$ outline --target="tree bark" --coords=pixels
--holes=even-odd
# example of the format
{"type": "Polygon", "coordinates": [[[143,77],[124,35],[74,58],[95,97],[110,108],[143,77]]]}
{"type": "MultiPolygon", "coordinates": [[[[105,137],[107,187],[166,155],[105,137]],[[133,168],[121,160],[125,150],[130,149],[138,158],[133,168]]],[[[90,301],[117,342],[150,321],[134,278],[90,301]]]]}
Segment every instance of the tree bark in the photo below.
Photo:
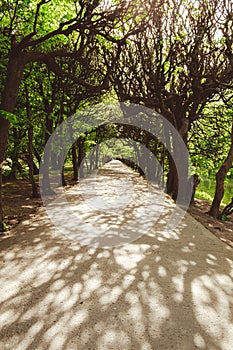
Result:
{"type": "Polygon", "coordinates": [[[62,186],[67,186],[67,183],[65,177],[64,170],[64,166],[63,164],[62,171],[62,186]]]}
{"type": "MultiPolygon", "coordinates": [[[[24,67],[24,63],[22,57],[18,54],[17,50],[12,50],[9,59],[7,71],[7,75],[5,83],[0,106],[0,110],[13,114],[16,103],[20,84],[24,67]]],[[[5,157],[5,153],[8,141],[8,137],[9,133],[10,123],[4,116],[0,114],[0,231],[4,231],[3,217],[4,219],[2,203],[3,205],[2,190],[2,170],[3,164],[5,157]]]]}
{"type": "MultiPolygon", "coordinates": [[[[44,157],[43,160],[43,169],[42,188],[43,194],[47,195],[51,195],[55,193],[51,190],[50,183],[49,170],[50,160],[48,157],[44,157]]],[[[47,112],[46,119],[46,123],[45,142],[45,146],[49,138],[52,133],[53,129],[53,122],[51,117],[47,112]]],[[[48,154],[50,158],[51,155],[51,148],[50,144],[47,145],[48,149],[48,154]]]]}
{"type": "Polygon", "coordinates": [[[99,144],[96,145],[95,161],[95,169],[98,169],[99,165],[99,144]]]}
{"type": "Polygon", "coordinates": [[[233,122],[232,120],[231,139],[231,144],[229,152],[224,162],[220,168],[216,175],[216,184],[215,195],[210,209],[209,214],[215,218],[219,218],[220,216],[220,206],[224,193],[224,181],[227,173],[230,169],[232,165],[233,161],[233,122]]]}
{"type": "MultiPolygon", "coordinates": [[[[183,158],[179,150],[184,147],[181,140],[175,136],[171,139],[172,149],[172,155],[168,152],[169,171],[168,175],[167,186],[167,193],[171,196],[174,201],[180,201],[180,203],[186,203],[189,198],[191,199],[192,184],[188,182],[188,159],[185,154],[183,158]],[[179,174],[177,173],[179,168],[179,174]]],[[[186,137],[186,133],[182,135],[180,135],[185,143],[186,137]]]]}
{"type": "Polygon", "coordinates": [[[5,152],[8,140],[9,127],[10,125],[9,121],[4,118],[0,116],[0,162],[0,232],[4,231],[4,226],[3,221],[4,217],[3,208],[2,186],[2,170],[3,164],[5,157],[5,152]]]}
{"type": "Polygon", "coordinates": [[[8,176],[8,178],[13,179],[11,180],[16,180],[17,176],[16,177],[17,172],[20,173],[21,173],[22,169],[22,167],[19,161],[19,152],[21,148],[20,141],[21,143],[22,136],[22,132],[21,132],[14,127],[13,127],[11,131],[13,138],[13,148],[11,154],[11,159],[12,163],[11,170],[8,176]]]}
{"type": "Polygon", "coordinates": [[[78,153],[78,164],[79,174],[79,178],[84,178],[84,161],[83,163],[85,156],[84,147],[84,143],[85,141],[83,137],[79,137],[77,141],[78,153]]]}
{"type": "Polygon", "coordinates": [[[32,198],[38,198],[39,196],[37,186],[34,179],[34,173],[33,154],[33,128],[31,114],[31,109],[29,97],[28,88],[26,84],[25,85],[26,105],[26,109],[29,126],[28,124],[28,155],[29,175],[30,181],[32,188],[32,198]]]}
{"type": "Polygon", "coordinates": [[[78,180],[78,172],[77,157],[77,150],[75,142],[72,146],[72,156],[73,172],[73,180],[76,181],[78,180]]]}
{"type": "Polygon", "coordinates": [[[178,179],[178,175],[174,160],[173,159],[169,152],[168,155],[169,169],[167,181],[166,187],[167,185],[167,194],[169,194],[172,198],[172,199],[176,201],[178,193],[178,188],[179,184],[178,179]]]}
{"type": "MultiPolygon", "coordinates": [[[[41,157],[38,151],[34,148],[33,151],[34,154],[39,164],[40,164],[41,160],[41,157]]],[[[33,169],[37,171],[35,174],[39,174],[39,169],[33,169]]]]}

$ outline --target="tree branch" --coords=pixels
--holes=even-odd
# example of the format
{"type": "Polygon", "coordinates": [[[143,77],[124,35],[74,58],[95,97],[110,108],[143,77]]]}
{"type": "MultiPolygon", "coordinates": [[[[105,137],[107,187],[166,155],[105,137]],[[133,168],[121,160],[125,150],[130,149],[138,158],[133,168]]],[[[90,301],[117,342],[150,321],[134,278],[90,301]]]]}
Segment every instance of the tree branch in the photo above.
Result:
{"type": "Polygon", "coordinates": [[[52,0],[42,0],[41,2],[37,4],[37,7],[35,16],[33,28],[33,33],[31,33],[35,35],[37,31],[37,24],[39,13],[41,6],[43,6],[45,4],[50,2],[52,0]]]}
{"type": "Polygon", "coordinates": [[[38,52],[28,52],[26,53],[25,54],[25,63],[34,62],[40,62],[46,64],[49,69],[57,75],[63,78],[67,77],[68,78],[74,82],[84,87],[89,91],[97,92],[101,92],[102,90],[106,90],[109,88],[108,75],[109,75],[107,71],[107,73],[103,80],[102,84],[97,86],[93,85],[82,79],[70,73],[71,72],[64,71],[56,61],[55,58],[55,53],[51,54],[38,52]]]}

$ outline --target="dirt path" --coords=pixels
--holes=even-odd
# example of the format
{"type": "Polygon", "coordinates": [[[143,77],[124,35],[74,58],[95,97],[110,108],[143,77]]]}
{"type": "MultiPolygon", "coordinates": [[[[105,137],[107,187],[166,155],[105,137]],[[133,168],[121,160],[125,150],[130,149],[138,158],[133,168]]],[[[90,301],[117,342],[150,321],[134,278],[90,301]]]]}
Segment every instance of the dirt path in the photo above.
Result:
{"type": "MultiPolygon", "coordinates": [[[[143,225],[139,225],[137,218],[143,209],[144,193],[146,186],[142,179],[122,166],[115,166],[114,171],[109,168],[100,175],[97,186],[102,194],[102,199],[107,200],[109,213],[115,210],[111,199],[114,194],[108,190],[110,178],[116,180],[117,186],[124,186],[122,179],[126,176],[131,178],[136,189],[131,199],[124,196],[117,209],[122,212],[109,223],[108,211],[102,212],[96,210],[87,214],[85,204],[81,199],[75,200],[77,195],[72,188],[67,197],[79,216],[82,212],[84,222],[97,228],[106,227],[104,231],[89,237],[89,246],[82,246],[82,242],[58,231],[51,223],[44,209],[40,208],[35,218],[24,222],[17,226],[8,237],[2,238],[0,242],[0,286],[1,291],[0,322],[0,349],[20,350],[33,349],[68,350],[85,349],[98,350],[120,349],[125,350],[130,349],[189,350],[195,349],[232,350],[233,338],[233,250],[215,237],[188,214],[172,235],[165,228],[173,204],[165,197],[163,209],[151,229],[148,219],[144,227],[146,234],[123,246],[97,247],[93,244],[108,231],[108,243],[114,242],[118,228],[124,226],[136,231],[143,230],[143,225]],[[130,213],[136,217],[132,222],[125,222],[130,213]],[[123,205],[127,202],[127,211],[125,215],[123,205]],[[111,230],[115,233],[110,235],[111,230]]],[[[86,201],[91,200],[95,192],[93,187],[91,192],[85,191],[86,201]]],[[[77,225],[72,232],[83,230],[86,226],[77,225]]],[[[149,203],[146,208],[156,211],[156,207],[149,203]]],[[[149,210],[145,210],[143,220],[147,217],[149,210]]],[[[94,202],[97,207],[103,204],[94,202]]]]}

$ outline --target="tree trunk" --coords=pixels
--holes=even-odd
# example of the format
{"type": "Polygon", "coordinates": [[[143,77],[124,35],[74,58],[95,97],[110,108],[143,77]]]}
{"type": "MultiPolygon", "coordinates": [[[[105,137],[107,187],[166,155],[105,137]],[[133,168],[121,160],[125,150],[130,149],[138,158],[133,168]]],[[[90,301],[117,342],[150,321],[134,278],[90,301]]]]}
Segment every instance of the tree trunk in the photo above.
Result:
{"type": "MultiPolygon", "coordinates": [[[[18,93],[19,87],[21,80],[24,67],[24,63],[19,54],[20,53],[12,51],[9,58],[8,64],[6,81],[5,81],[0,108],[0,110],[6,112],[13,113],[16,104],[18,93]]],[[[8,120],[3,117],[5,116],[0,114],[0,175],[0,231],[4,231],[3,218],[2,195],[2,170],[3,164],[5,157],[5,153],[8,141],[8,139],[10,124],[8,120]]]]}
{"type": "Polygon", "coordinates": [[[147,167],[146,169],[147,163],[147,155],[145,151],[145,146],[140,144],[139,149],[139,154],[138,152],[139,160],[139,166],[142,170],[145,175],[146,177],[147,175],[147,167]]]}
{"type": "Polygon", "coordinates": [[[20,144],[22,137],[22,133],[20,133],[20,131],[13,127],[11,131],[12,132],[13,140],[13,147],[11,155],[11,159],[12,163],[10,174],[9,173],[8,178],[13,179],[11,180],[16,180],[17,176],[16,175],[17,172],[20,173],[22,172],[22,167],[19,161],[20,144]]]}
{"type": "Polygon", "coordinates": [[[135,156],[136,160],[136,162],[135,160],[136,164],[138,164],[140,167],[140,152],[138,147],[135,141],[133,141],[133,145],[136,157],[135,156]]]}
{"type": "Polygon", "coordinates": [[[2,188],[2,170],[3,164],[5,157],[5,152],[7,144],[8,138],[9,128],[10,124],[9,121],[4,118],[0,116],[0,162],[0,232],[4,231],[4,227],[3,218],[4,220],[3,207],[2,188]]]}
{"type": "MultiPolygon", "coordinates": [[[[47,195],[51,195],[55,193],[51,190],[50,184],[49,171],[50,158],[49,160],[47,157],[46,157],[44,157],[43,160],[43,169],[42,188],[43,194],[47,195]]],[[[48,113],[46,116],[46,121],[45,144],[46,146],[47,141],[48,141],[51,134],[52,134],[53,128],[53,122],[51,117],[48,113]]],[[[47,153],[50,157],[51,155],[51,150],[50,145],[47,145],[48,151],[47,153]]]]}
{"type": "Polygon", "coordinates": [[[94,149],[92,149],[89,153],[89,160],[90,164],[89,169],[89,173],[92,173],[92,169],[94,168],[93,164],[94,166],[94,158],[93,160],[94,156],[94,149]]]}
{"type": "Polygon", "coordinates": [[[33,147],[32,143],[33,137],[33,129],[32,125],[29,125],[28,132],[28,156],[29,174],[30,181],[32,188],[32,198],[38,198],[39,196],[37,187],[36,183],[34,179],[34,173],[33,154],[33,147]]]}
{"type": "Polygon", "coordinates": [[[195,196],[196,190],[200,182],[199,176],[196,174],[195,174],[191,176],[188,182],[188,190],[191,191],[192,191],[191,194],[190,206],[193,206],[195,203],[194,198],[195,200],[195,196]]]}
{"type": "Polygon", "coordinates": [[[159,186],[160,185],[163,189],[165,182],[164,178],[165,168],[165,161],[166,149],[164,145],[162,145],[160,153],[160,164],[161,166],[158,165],[155,172],[155,178],[159,186]]]}
{"type": "Polygon", "coordinates": [[[34,179],[34,173],[33,154],[33,128],[31,114],[31,109],[29,97],[28,88],[26,84],[25,85],[26,105],[26,109],[28,121],[28,155],[29,175],[30,181],[32,188],[32,198],[38,198],[39,196],[37,186],[34,179]]]}
{"type": "Polygon", "coordinates": [[[39,175],[39,170],[37,166],[33,160],[33,175],[39,175]]]}
{"type": "Polygon", "coordinates": [[[67,186],[66,180],[65,179],[64,170],[64,166],[63,164],[62,171],[62,186],[67,186]]]}
{"type": "Polygon", "coordinates": [[[215,195],[210,209],[209,214],[215,218],[219,218],[220,214],[220,206],[224,193],[224,181],[227,173],[231,167],[233,162],[233,122],[232,120],[231,140],[231,144],[229,152],[227,156],[227,157],[222,165],[216,175],[216,184],[215,195]]]}
{"type": "Polygon", "coordinates": [[[227,169],[225,165],[222,165],[216,175],[216,184],[215,195],[210,209],[209,214],[215,218],[219,218],[220,214],[220,206],[224,193],[224,182],[227,171],[227,169]]]}
{"type": "Polygon", "coordinates": [[[95,161],[95,169],[98,169],[99,165],[99,144],[96,145],[95,161]]]}
{"type": "Polygon", "coordinates": [[[233,198],[232,198],[230,203],[224,207],[224,208],[221,214],[222,215],[228,216],[232,214],[233,212],[233,198]]]}
{"type": "Polygon", "coordinates": [[[182,143],[182,140],[187,147],[187,136],[189,128],[189,121],[186,117],[186,112],[180,108],[175,112],[174,119],[175,121],[174,126],[179,134],[180,138],[175,134],[171,131],[171,134],[164,130],[166,132],[164,134],[166,142],[167,149],[172,151],[172,154],[168,154],[169,170],[167,184],[167,193],[172,196],[175,201],[179,200],[181,203],[185,203],[189,197],[191,189],[187,186],[188,180],[188,159],[186,156],[182,159],[180,151],[184,146],[182,143]],[[176,166],[180,169],[179,176],[176,166]],[[179,193],[179,199],[177,198],[179,193]]]}
{"type": "Polygon", "coordinates": [[[84,146],[84,139],[85,138],[79,137],[77,141],[78,151],[78,162],[79,176],[80,178],[84,178],[84,162],[83,162],[85,157],[84,146]]]}
{"type": "Polygon", "coordinates": [[[77,156],[77,150],[75,142],[72,146],[72,156],[73,172],[73,180],[76,181],[78,180],[78,171],[77,156]]]}
{"type": "MultiPolygon", "coordinates": [[[[41,157],[38,151],[34,148],[33,151],[36,158],[39,164],[41,163],[41,157]]],[[[37,169],[37,173],[36,171],[35,175],[38,174],[39,174],[39,169],[37,169]]]]}
{"type": "Polygon", "coordinates": [[[168,194],[173,198],[171,199],[175,200],[177,199],[179,182],[178,181],[178,176],[176,167],[173,159],[169,152],[168,154],[169,168],[169,169],[167,181],[167,194],[168,194]]]}

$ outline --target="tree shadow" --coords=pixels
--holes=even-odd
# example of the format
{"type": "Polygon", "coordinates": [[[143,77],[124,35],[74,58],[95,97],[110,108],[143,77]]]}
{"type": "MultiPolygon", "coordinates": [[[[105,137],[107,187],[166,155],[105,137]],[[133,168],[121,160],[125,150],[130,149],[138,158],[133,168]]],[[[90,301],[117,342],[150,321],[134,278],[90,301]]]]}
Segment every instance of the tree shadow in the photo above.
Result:
{"type": "MultiPolygon", "coordinates": [[[[3,238],[0,243],[1,253],[1,302],[0,325],[1,333],[0,348],[21,350],[40,349],[149,349],[177,350],[198,349],[231,350],[233,342],[233,319],[232,315],[233,293],[233,269],[232,248],[226,246],[188,215],[171,236],[164,228],[169,214],[170,206],[167,202],[167,209],[148,233],[127,245],[109,248],[102,248],[82,246],[76,241],[69,240],[53,228],[43,208],[39,209],[38,215],[34,219],[22,223],[13,231],[11,236],[3,238]]],[[[105,224],[109,222],[107,216],[105,224]]]]}

